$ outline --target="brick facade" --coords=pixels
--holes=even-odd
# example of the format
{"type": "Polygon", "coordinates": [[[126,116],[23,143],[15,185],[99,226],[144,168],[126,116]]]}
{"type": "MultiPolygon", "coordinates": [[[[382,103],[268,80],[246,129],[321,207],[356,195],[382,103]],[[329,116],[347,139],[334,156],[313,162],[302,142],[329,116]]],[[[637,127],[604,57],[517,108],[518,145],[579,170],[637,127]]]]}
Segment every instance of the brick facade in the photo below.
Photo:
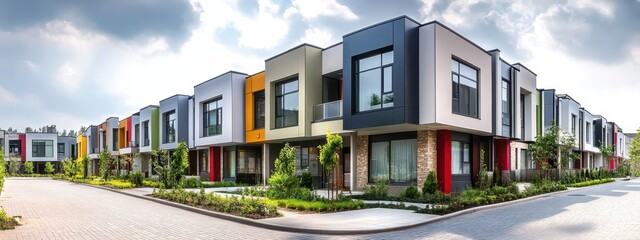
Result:
{"type": "Polygon", "coordinates": [[[521,161],[520,161],[523,156],[519,156],[520,154],[520,150],[523,149],[528,149],[528,145],[529,144],[521,142],[513,141],[511,143],[511,158],[510,169],[513,170],[520,168],[522,168],[522,166],[517,166],[519,165],[521,161]],[[518,163],[516,162],[519,161],[518,163]]]}
{"type": "Polygon", "coordinates": [[[367,185],[368,181],[368,151],[369,153],[368,146],[368,136],[357,136],[356,142],[357,146],[357,182],[356,189],[361,190],[367,185]]]}
{"type": "Polygon", "coordinates": [[[423,185],[424,181],[425,181],[429,171],[433,171],[435,173],[437,170],[437,136],[436,131],[426,130],[421,130],[417,132],[417,184],[419,188],[423,185]]]}

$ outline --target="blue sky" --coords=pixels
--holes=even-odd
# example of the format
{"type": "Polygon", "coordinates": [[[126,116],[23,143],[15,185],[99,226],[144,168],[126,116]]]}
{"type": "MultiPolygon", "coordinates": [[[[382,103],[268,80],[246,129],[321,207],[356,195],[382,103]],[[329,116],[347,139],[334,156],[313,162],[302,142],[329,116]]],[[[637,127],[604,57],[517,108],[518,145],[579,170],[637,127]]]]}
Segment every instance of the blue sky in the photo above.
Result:
{"type": "Polygon", "coordinates": [[[215,1],[140,0],[118,1],[90,1],[2,0],[0,4],[0,120],[1,129],[33,127],[55,124],[60,131],[101,123],[109,116],[126,117],[146,106],[177,93],[192,94],[194,85],[230,70],[252,74],[264,69],[264,60],[303,42],[325,47],[341,41],[342,36],[357,29],[404,14],[421,22],[438,20],[486,49],[500,49],[505,61],[522,63],[537,74],[539,88],[554,88],[560,93],[568,93],[592,114],[600,114],[617,123],[627,132],[633,132],[640,127],[640,111],[635,110],[636,95],[640,86],[640,0],[549,1],[545,0],[402,1],[308,0],[277,1],[261,0],[215,1]]]}

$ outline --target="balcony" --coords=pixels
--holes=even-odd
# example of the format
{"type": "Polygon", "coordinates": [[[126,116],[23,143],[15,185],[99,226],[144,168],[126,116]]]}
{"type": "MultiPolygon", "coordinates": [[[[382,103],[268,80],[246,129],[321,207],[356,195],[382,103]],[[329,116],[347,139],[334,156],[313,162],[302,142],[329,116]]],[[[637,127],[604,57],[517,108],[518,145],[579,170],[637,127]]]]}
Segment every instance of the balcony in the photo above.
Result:
{"type": "Polygon", "coordinates": [[[340,118],[344,115],[343,114],[342,100],[338,100],[336,101],[319,104],[315,106],[314,107],[314,122],[324,121],[327,120],[340,118]]]}

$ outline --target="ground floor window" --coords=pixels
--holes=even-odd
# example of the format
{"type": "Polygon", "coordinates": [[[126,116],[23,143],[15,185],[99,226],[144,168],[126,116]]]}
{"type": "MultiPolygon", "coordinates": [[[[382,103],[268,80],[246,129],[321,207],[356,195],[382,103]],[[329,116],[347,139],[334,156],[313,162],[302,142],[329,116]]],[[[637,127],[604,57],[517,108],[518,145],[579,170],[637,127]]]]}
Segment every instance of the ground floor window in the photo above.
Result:
{"type": "Polygon", "coordinates": [[[198,152],[199,156],[198,157],[200,160],[200,172],[208,172],[209,166],[208,150],[199,150],[198,152]]]}
{"type": "Polygon", "coordinates": [[[223,177],[226,178],[235,178],[236,176],[236,151],[234,150],[225,150],[223,156],[223,177]]]}
{"type": "Polygon", "coordinates": [[[451,166],[452,174],[470,174],[470,143],[461,141],[453,140],[451,146],[451,162],[452,160],[451,166]]]}
{"type": "Polygon", "coordinates": [[[535,169],[535,165],[527,149],[520,149],[520,167],[521,165],[523,169],[535,169]]]}
{"type": "Polygon", "coordinates": [[[415,182],[417,178],[417,143],[415,138],[405,139],[397,139],[398,135],[394,136],[371,137],[369,163],[369,181],[372,182],[377,178],[383,178],[388,179],[392,183],[400,183],[415,182]]]}

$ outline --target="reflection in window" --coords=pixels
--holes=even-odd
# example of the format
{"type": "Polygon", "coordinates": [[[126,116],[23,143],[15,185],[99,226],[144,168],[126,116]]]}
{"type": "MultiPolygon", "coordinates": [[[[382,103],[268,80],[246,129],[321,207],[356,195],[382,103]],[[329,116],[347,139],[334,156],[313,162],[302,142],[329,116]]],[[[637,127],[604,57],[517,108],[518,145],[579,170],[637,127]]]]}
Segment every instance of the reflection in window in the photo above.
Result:
{"type": "Polygon", "coordinates": [[[452,60],[452,112],[458,114],[473,117],[478,117],[478,91],[477,70],[474,69],[456,60],[452,60]]]}
{"type": "Polygon", "coordinates": [[[451,155],[452,153],[451,159],[452,163],[451,166],[452,174],[470,174],[470,144],[465,142],[457,141],[452,141],[451,146],[451,155]]]}
{"type": "Polygon", "coordinates": [[[281,128],[295,126],[299,125],[298,124],[298,79],[288,81],[276,84],[275,103],[275,128],[281,128]]]}
{"type": "Polygon", "coordinates": [[[374,55],[356,61],[356,78],[358,89],[358,112],[378,109],[382,108],[393,107],[393,88],[392,84],[393,51],[383,53],[374,55]]]}
{"type": "Polygon", "coordinates": [[[218,98],[211,101],[203,103],[203,136],[205,137],[214,135],[218,135],[222,133],[222,107],[220,101],[223,99],[218,98]]]}

